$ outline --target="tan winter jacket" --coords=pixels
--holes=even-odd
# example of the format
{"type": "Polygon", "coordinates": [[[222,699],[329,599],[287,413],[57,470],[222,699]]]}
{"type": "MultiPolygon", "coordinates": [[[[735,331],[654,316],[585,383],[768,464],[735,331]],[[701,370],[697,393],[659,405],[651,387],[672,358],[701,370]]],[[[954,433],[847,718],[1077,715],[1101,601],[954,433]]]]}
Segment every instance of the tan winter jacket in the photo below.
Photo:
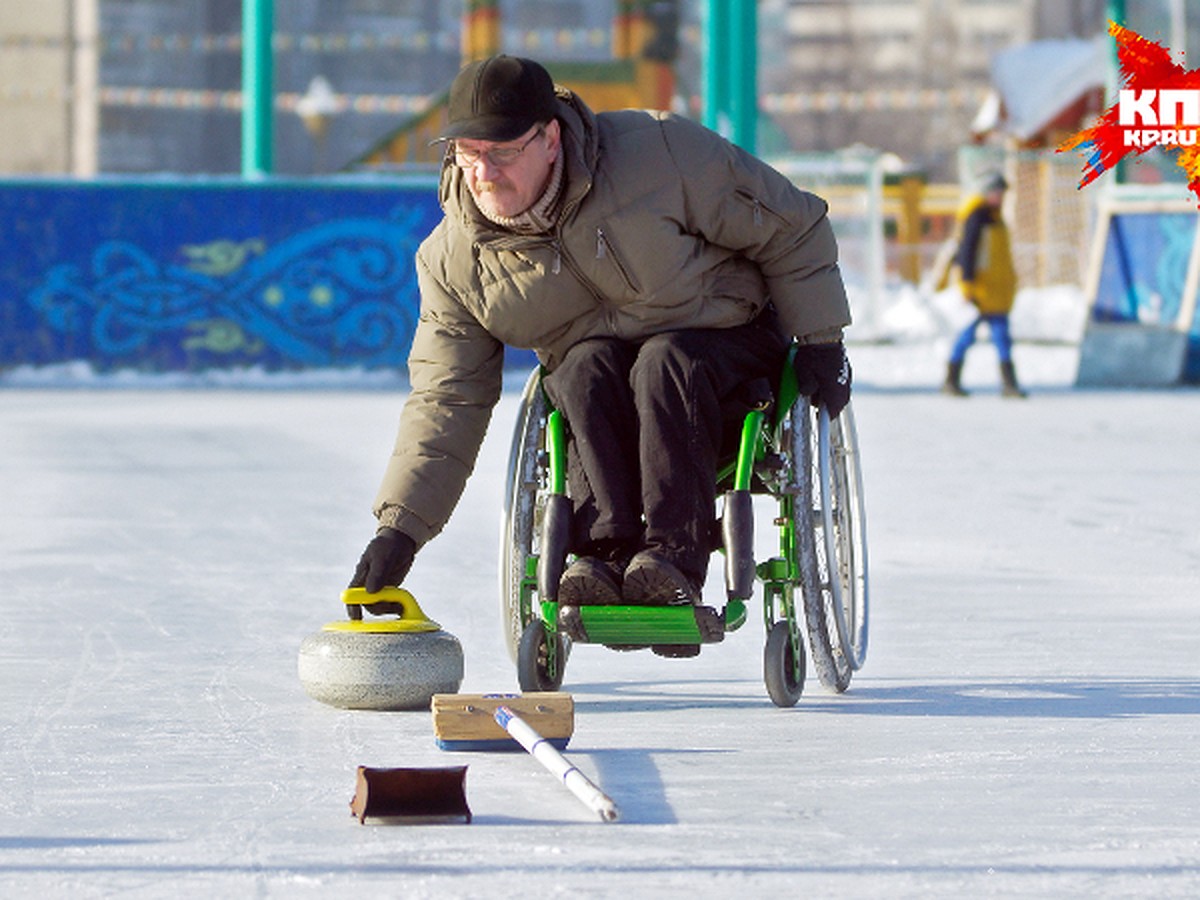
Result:
{"type": "Polygon", "coordinates": [[[448,162],[442,169],[440,195],[445,216],[416,253],[422,307],[409,361],[411,391],[374,509],[381,525],[396,527],[421,545],[441,530],[462,493],[502,387],[502,345],[533,349],[551,371],[576,342],[599,335],[638,340],[666,330],[733,327],[750,321],[771,300],[788,335],[801,337],[843,328],[851,320],[824,200],[798,189],[773,169],[703,127],[671,114],[635,111],[594,114],[571,91],[558,91],[567,182],[554,233],[526,237],[499,228],[478,213],[459,168],[448,162]]]}
{"type": "Polygon", "coordinates": [[[969,197],[957,213],[957,233],[960,241],[951,271],[952,277],[956,278],[964,298],[976,306],[982,315],[1008,314],[1014,306],[1017,282],[1009,231],[998,211],[991,209],[983,196],[969,197]]]}

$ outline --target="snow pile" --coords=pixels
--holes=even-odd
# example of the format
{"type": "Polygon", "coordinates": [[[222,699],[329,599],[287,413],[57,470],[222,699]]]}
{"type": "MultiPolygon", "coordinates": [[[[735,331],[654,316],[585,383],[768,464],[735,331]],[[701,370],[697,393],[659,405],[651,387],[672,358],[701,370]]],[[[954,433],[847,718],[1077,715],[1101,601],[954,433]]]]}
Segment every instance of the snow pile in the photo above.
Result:
{"type": "MultiPolygon", "coordinates": [[[[976,312],[954,287],[936,293],[907,284],[892,291],[875,320],[865,327],[862,335],[852,328],[847,338],[852,341],[865,339],[891,343],[915,343],[951,339],[975,317],[976,312]]],[[[1024,289],[1019,292],[1010,318],[1014,339],[1018,342],[1076,344],[1081,340],[1087,316],[1087,301],[1082,291],[1074,285],[1060,285],[1046,288],[1024,289]]]]}
{"type": "MultiPolygon", "coordinates": [[[[890,292],[887,303],[873,316],[863,312],[846,335],[857,389],[936,389],[944,377],[946,361],[956,335],[976,317],[975,308],[964,301],[955,287],[937,293],[906,284],[890,292]]],[[[1089,307],[1081,290],[1071,285],[1020,290],[1011,317],[1015,361],[1021,382],[1026,386],[1060,389],[1073,386],[1078,368],[1079,348],[1089,307]]],[[[978,330],[976,349],[968,354],[963,379],[968,388],[994,390],[997,382],[996,357],[985,327],[978,330]]]]}

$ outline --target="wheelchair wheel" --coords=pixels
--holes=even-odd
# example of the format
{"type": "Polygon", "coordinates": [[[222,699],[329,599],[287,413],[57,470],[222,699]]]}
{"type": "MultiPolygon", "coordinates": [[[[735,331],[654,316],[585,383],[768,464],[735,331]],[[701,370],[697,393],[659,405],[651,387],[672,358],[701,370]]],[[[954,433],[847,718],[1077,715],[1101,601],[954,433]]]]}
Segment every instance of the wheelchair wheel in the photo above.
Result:
{"type": "Polygon", "coordinates": [[[822,520],[827,558],[835,564],[837,577],[831,580],[839,643],[847,655],[851,668],[858,670],[865,661],[868,639],[868,563],[865,512],[857,436],[852,407],[848,406],[837,418],[831,420],[823,409],[818,421],[818,467],[820,474],[822,520]]]}
{"type": "Polygon", "coordinates": [[[539,480],[539,462],[546,411],[545,400],[540,388],[539,372],[535,370],[528,379],[521,399],[508,461],[501,528],[500,567],[500,593],[502,626],[506,646],[513,661],[518,662],[519,647],[526,625],[535,618],[532,608],[535,579],[528,562],[537,555],[540,529],[539,480]]]}
{"type": "Polygon", "coordinates": [[[796,705],[803,692],[806,670],[804,644],[799,634],[792,641],[791,630],[788,621],[776,621],[769,630],[764,651],[764,680],[769,697],[779,707],[788,708],[796,705]]]}
{"type": "Polygon", "coordinates": [[[557,691],[561,687],[566,659],[566,647],[561,634],[549,635],[540,618],[535,618],[524,629],[519,641],[516,661],[519,687],[524,692],[557,691]],[[555,653],[550,654],[552,636],[555,653]]]}
{"type": "Polygon", "coordinates": [[[839,693],[847,689],[853,673],[865,660],[867,629],[867,577],[865,527],[856,433],[850,406],[832,423],[825,409],[813,410],[802,398],[791,411],[793,457],[796,469],[795,527],[796,545],[810,652],[819,681],[828,689],[839,693]]]}

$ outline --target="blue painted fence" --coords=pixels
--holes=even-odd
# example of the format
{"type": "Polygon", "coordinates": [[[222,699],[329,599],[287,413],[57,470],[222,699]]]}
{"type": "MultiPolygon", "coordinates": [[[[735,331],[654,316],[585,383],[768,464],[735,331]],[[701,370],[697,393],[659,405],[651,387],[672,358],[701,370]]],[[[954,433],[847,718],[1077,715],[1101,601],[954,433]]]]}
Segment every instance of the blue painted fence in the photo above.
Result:
{"type": "Polygon", "coordinates": [[[418,302],[413,256],[417,246],[440,218],[433,178],[335,179],[316,181],[179,180],[0,181],[0,368],[85,360],[100,372],[129,368],[152,372],[186,372],[253,366],[270,371],[336,367],[386,368],[404,366],[415,326],[418,302]]]}

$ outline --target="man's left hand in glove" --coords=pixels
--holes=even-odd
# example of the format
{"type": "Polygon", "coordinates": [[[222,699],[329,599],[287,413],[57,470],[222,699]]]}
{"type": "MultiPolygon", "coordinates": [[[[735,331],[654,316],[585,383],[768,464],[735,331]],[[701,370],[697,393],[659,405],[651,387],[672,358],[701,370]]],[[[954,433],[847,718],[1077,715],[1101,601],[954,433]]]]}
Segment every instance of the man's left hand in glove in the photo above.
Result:
{"type": "Polygon", "coordinates": [[[794,362],[794,366],[798,381],[799,390],[810,397],[811,403],[815,406],[823,405],[827,407],[830,417],[835,419],[849,402],[852,383],[852,371],[843,342],[802,344],[797,347],[794,362]]]}

